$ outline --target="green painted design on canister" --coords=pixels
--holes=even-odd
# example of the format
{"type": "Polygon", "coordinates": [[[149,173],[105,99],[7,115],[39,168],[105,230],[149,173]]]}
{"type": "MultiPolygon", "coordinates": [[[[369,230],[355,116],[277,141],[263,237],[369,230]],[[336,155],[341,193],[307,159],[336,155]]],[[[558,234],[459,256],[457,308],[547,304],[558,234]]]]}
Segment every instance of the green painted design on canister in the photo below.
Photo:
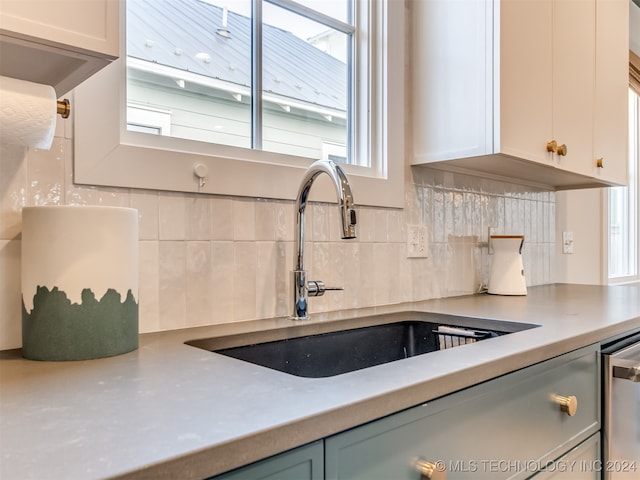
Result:
{"type": "Polygon", "coordinates": [[[86,360],[113,356],[129,352],[138,348],[138,305],[131,291],[128,291],[124,302],[121,301],[121,294],[110,288],[99,301],[91,289],[84,289],[81,294],[82,302],[78,304],[70,302],[65,292],[54,286],[50,291],[47,287],[38,286],[31,312],[26,311],[23,300],[22,322],[23,356],[28,359],[50,361],[86,360]]]}

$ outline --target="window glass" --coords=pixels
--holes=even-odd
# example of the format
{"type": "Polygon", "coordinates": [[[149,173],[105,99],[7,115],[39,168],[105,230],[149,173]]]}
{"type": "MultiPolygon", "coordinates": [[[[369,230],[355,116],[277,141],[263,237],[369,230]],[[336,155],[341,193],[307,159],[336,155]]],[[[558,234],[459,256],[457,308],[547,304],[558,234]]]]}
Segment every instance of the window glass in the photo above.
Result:
{"type": "Polygon", "coordinates": [[[640,98],[630,90],[629,99],[629,185],[625,187],[618,187],[609,189],[609,277],[613,282],[636,279],[638,275],[639,262],[638,221],[639,212],[638,201],[639,188],[638,169],[640,162],[640,98]]]}
{"type": "MultiPolygon", "coordinates": [[[[199,0],[127,0],[127,106],[145,106],[169,111],[171,126],[169,135],[180,138],[247,148],[251,148],[251,22],[249,17],[199,0]]],[[[135,123],[128,114],[127,122],[130,131],[135,123]]]]}
{"type": "Polygon", "coordinates": [[[347,63],[349,39],[348,35],[325,25],[270,4],[265,4],[263,12],[264,25],[263,32],[263,116],[262,149],[275,152],[311,158],[322,158],[323,143],[328,142],[347,146],[349,87],[347,63]]]}
{"type": "Polygon", "coordinates": [[[261,2],[259,11],[252,11],[251,1],[205,0],[127,0],[127,124],[130,131],[158,133],[156,127],[142,125],[130,114],[140,108],[169,111],[170,127],[161,131],[164,135],[234,147],[249,148],[313,159],[322,158],[324,143],[340,144],[349,158],[351,125],[351,48],[354,29],[348,22],[350,0],[261,2]],[[254,67],[260,71],[261,91],[253,75],[254,67]],[[262,19],[259,31],[252,21],[252,15],[262,19]],[[252,52],[261,52],[260,61],[252,60],[252,52]]]}

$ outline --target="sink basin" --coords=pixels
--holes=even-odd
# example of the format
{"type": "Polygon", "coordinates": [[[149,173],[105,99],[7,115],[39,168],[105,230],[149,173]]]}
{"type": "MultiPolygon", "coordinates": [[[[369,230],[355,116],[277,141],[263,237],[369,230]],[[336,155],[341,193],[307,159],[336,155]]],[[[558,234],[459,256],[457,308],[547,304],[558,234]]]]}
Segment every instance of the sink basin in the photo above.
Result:
{"type": "Polygon", "coordinates": [[[539,325],[419,312],[403,312],[389,315],[380,315],[341,321],[302,325],[268,331],[221,337],[193,340],[186,344],[297,376],[314,378],[329,377],[443,349],[455,347],[535,327],[539,325]]]}

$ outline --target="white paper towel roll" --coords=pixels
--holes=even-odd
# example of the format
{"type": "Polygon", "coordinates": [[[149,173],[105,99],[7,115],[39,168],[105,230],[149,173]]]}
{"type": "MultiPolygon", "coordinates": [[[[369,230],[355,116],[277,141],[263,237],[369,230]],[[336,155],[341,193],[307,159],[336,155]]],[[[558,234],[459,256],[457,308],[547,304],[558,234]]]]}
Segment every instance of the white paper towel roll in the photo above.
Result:
{"type": "Polygon", "coordinates": [[[49,150],[51,146],[55,130],[56,121],[57,101],[55,90],[51,86],[33,83],[8,77],[0,76],[0,143],[19,145],[49,150]]]}

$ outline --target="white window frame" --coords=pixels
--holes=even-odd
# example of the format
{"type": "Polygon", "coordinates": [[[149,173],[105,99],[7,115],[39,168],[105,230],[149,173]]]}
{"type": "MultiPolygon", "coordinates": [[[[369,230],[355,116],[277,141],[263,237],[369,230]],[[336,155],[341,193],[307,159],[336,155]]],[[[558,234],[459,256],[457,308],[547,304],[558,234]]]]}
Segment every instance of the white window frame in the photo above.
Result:
{"type": "Polygon", "coordinates": [[[608,262],[609,258],[609,252],[612,247],[610,240],[611,219],[609,214],[611,189],[606,189],[603,194],[605,208],[604,213],[606,220],[605,236],[604,243],[607,247],[607,253],[604,257],[605,264],[604,269],[608,284],[612,285],[630,283],[640,281],[640,206],[638,202],[640,198],[640,132],[634,131],[633,126],[640,124],[640,108],[636,105],[631,105],[630,99],[629,140],[629,162],[635,160],[635,178],[630,178],[630,182],[632,182],[635,189],[635,195],[629,199],[630,206],[635,218],[635,222],[630,233],[630,241],[635,244],[635,275],[619,276],[614,276],[610,275],[608,262]],[[635,121],[631,118],[635,115],[635,121]]]}
{"type": "MultiPolygon", "coordinates": [[[[74,183],[82,184],[282,199],[295,199],[302,174],[313,160],[270,152],[250,150],[183,139],[126,131],[126,44],[124,40],[126,7],[121,7],[121,57],[74,90],[74,183]],[[196,165],[204,165],[209,173],[203,187],[194,172],[196,165]]],[[[355,42],[365,42],[367,34],[373,36],[373,49],[356,60],[359,69],[370,72],[366,83],[370,93],[368,99],[357,104],[356,113],[362,123],[355,147],[357,152],[367,151],[373,168],[348,165],[343,167],[349,177],[357,204],[401,208],[404,203],[404,76],[405,66],[404,1],[380,0],[373,2],[355,2],[360,5],[373,4],[376,10],[359,34],[355,42]]],[[[322,182],[312,198],[323,201],[335,201],[329,182],[322,182]]]]}

